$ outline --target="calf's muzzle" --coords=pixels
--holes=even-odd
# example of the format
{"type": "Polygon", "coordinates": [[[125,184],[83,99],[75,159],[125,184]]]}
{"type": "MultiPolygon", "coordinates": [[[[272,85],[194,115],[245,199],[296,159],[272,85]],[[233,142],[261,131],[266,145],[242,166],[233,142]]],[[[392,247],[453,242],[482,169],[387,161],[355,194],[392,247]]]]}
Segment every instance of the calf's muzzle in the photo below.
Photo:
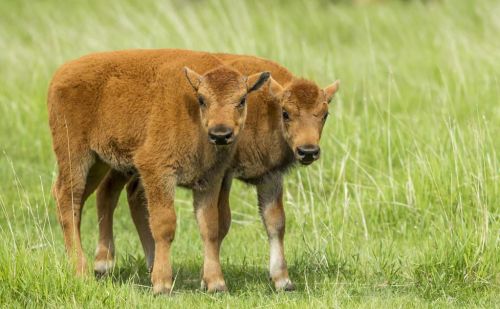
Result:
{"type": "Polygon", "coordinates": [[[222,125],[218,125],[211,128],[208,130],[209,140],[212,143],[216,145],[227,145],[233,142],[234,138],[233,130],[230,128],[226,126],[222,125]]]}
{"type": "Polygon", "coordinates": [[[296,156],[300,163],[304,165],[308,165],[310,164],[319,158],[320,154],[320,147],[316,145],[312,145],[308,144],[309,145],[304,145],[296,147],[296,156]]]}

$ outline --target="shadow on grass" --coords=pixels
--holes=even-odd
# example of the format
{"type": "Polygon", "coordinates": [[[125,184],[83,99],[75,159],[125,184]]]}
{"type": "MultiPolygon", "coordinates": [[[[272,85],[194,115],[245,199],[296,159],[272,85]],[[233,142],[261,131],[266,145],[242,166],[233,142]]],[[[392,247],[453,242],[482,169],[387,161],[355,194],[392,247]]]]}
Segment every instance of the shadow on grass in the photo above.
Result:
{"type": "MultiPolygon", "coordinates": [[[[258,290],[262,293],[271,295],[275,293],[274,287],[269,277],[268,271],[265,265],[237,264],[222,263],[223,271],[226,283],[231,294],[240,295],[258,290]]],[[[125,285],[129,285],[145,291],[150,292],[151,288],[150,276],[144,259],[138,259],[133,256],[127,256],[120,261],[111,274],[106,280],[111,280],[114,284],[125,285]]],[[[173,267],[174,277],[174,291],[184,293],[200,292],[201,274],[202,261],[187,259],[183,262],[179,263],[174,263],[173,267]]],[[[339,267],[320,270],[304,267],[303,262],[296,265],[290,265],[289,268],[290,277],[294,283],[296,288],[296,292],[304,292],[306,285],[312,282],[318,282],[322,281],[326,278],[338,278],[339,272],[339,267]],[[307,277],[307,284],[305,281],[307,277]]]]}

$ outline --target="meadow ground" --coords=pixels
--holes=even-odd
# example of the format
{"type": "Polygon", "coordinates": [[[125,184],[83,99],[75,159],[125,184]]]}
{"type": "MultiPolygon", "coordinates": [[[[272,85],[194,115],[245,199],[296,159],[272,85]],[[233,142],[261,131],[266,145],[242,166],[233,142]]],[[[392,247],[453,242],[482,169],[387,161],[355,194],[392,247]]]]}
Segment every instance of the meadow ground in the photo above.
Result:
{"type": "MultiPolygon", "coordinates": [[[[443,307],[447,306],[500,307],[500,99],[500,3],[494,1],[445,0],[441,1],[383,1],[379,4],[357,6],[344,1],[126,1],[0,1],[0,307],[136,307],[143,306],[288,307],[443,307]],[[297,292],[275,294],[267,277],[267,240],[257,212],[255,189],[236,182],[231,199],[234,222],[222,250],[223,269],[231,293],[224,295],[208,295],[198,290],[202,254],[198,230],[192,212],[190,191],[177,190],[178,231],[173,247],[175,290],[173,297],[153,297],[143,256],[123,195],[115,217],[117,265],[112,276],[105,279],[75,279],[68,268],[50,189],[56,173],[47,121],[46,90],[54,70],[64,62],[96,50],[171,47],[253,54],[276,60],[298,75],[313,79],[323,86],[340,77],[343,87],[331,107],[322,142],[322,159],[310,167],[293,170],[286,179],[285,199],[287,215],[286,253],[297,292]]],[[[84,210],[82,226],[84,248],[90,263],[97,240],[95,201],[91,197],[84,210]]]]}

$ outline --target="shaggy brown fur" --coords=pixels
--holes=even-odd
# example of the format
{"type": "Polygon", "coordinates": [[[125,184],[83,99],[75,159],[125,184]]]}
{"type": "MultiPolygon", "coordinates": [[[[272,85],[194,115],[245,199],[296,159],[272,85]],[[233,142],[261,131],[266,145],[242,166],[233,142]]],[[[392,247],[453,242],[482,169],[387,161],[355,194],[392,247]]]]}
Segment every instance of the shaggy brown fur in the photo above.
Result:
{"type": "MultiPolygon", "coordinates": [[[[277,290],[290,290],[294,288],[289,278],[284,254],[283,241],[285,230],[285,215],[282,202],[283,174],[296,160],[305,165],[310,164],[319,157],[319,141],[328,110],[328,103],[338,88],[338,81],[324,89],[319,88],[316,84],[310,81],[296,78],[286,69],[273,62],[256,57],[224,54],[217,54],[225,63],[246,74],[263,70],[270,71],[274,79],[262,90],[248,96],[248,114],[245,127],[241,134],[234,159],[224,178],[219,197],[219,227],[218,236],[220,244],[228,231],[230,224],[229,193],[233,176],[234,177],[257,186],[260,212],[269,237],[270,247],[270,274],[277,290]]],[[[134,217],[134,212],[140,208],[144,209],[145,200],[137,180],[128,184],[129,204],[144,248],[151,248],[152,238],[139,217],[134,217]]],[[[111,256],[106,250],[95,258],[99,261],[102,256],[111,256]]],[[[145,250],[149,262],[153,255],[153,251],[145,250]]],[[[106,209],[106,205],[98,204],[99,209],[106,209]]],[[[112,234],[109,234],[108,241],[112,244],[112,234]]],[[[103,188],[110,187],[106,183],[102,183],[103,188]]],[[[106,181],[114,181],[111,177],[106,181]]],[[[108,191],[108,195],[115,194],[108,191]]]]}
{"type": "MultiPolygon", "coordinates": [[[[114,181],[107,181],[99,188],[98,199],[100,205],[115,207],[120,191],[130,175],[139,172],[149,207],[149,225],[155,250],[152,280],[154,293],[168,293],[172,286],[172,274],[170,262],[170,246],[175,234],[176,217],[173,205],[176,184],[193,188],[198,221],[205,246],[205,282],[210,290],[225,290],[225,285],[219,263],[218,222],[217,200],[224,171],[234,152],[234,141],[243,127],[246,116],[245,98],[249,92],[257,89],[269,78],[269,73],[260,73],[247,78],[231,68],[222,65],[221,61],[210,54],[181,50],[133,50],[127,51],[92,54],[67,63],[56,72],[49,89],[48,98],[49,120],[59,172],[53,191],[56,199],[67,251],[73,259],[78,273],[84,273],[86,264],[80,241],[80,220],[82,207],[86,199],[95,189],[110,167],[114,171],[107,176],[114,181]],[[185,66],[206,74],[202,76],[185,66]]],[[[100,210],[100,220],[111,223],[112,215],[100,210]]],[[[112,226],[100,225],[102,233],[109,233],[112,226]]],[[[133,215],[141,215],[140,210],[133,215]]]]}

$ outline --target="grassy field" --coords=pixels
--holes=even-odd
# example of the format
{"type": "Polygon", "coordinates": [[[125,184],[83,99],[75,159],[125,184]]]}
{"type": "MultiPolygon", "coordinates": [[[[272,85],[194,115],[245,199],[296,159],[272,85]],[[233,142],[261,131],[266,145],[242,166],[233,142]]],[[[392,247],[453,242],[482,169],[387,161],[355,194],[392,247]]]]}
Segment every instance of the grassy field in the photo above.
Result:
{"type": "MultiPolygon", "coordinates": [[[[203,307],[381,307],[500,307],[500,9],[498,1],[445,0],[441,1],[383,1],[370,5],[352,5],[347,1],[118,1],[5,1],[0,3],[0,307],[158,307],[162,306],[203,307]],[[287,178],[285,198],[287,217],[286,253],[297,292],[275,293],[267,277],[268,242],[258,214],[255,189],[236,182],[231,197],[234,222],[222,249],[222,263],[230,293],[225,295],[209,295],[198,290],[203,248],[192,211],[190,191],[177,190],[178,230],[173,248],[175,291],[173,297],[153,297],[142,252],[123,195],[115,217],[117,267],[107,279],[76,279],[69,271],[50,189],[56,173],[47,121],[46,90],[54,70],[64,62],[95,50],[171,47],[254,54],[278,61],[300,76],[311,78],[323,87],[337,78],[342,79],[342,89],[331,107],[322,141],[323,159],[309,167],[293,170],[287,178]]],[[[97,242],[96,207],[92,197],[84,209],[82,227],[84,248],[90,263],[97,242]]]]}

